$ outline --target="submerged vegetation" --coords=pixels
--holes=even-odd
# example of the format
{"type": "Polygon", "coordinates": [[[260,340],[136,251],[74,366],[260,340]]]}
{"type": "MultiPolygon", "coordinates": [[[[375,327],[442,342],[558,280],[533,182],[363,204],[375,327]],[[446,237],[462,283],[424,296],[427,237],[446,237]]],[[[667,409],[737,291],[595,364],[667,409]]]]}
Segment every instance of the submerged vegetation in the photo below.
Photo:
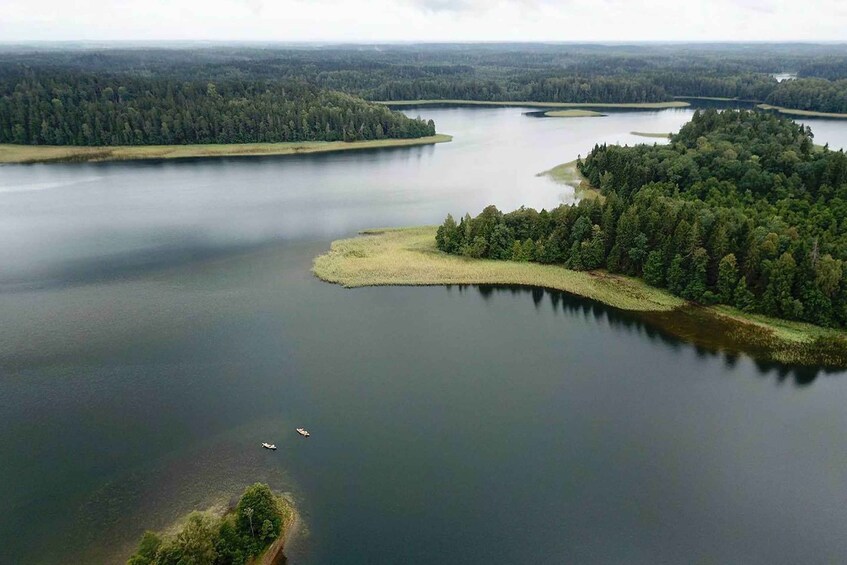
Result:
{"type": "Polygon", "coordinates": [[[280,550],[287,532],[296,518],[294,510],[285,499],[275,496],[267,485],[257,483],[247,488],[235,508],[221,516],[211,512],[192,512],[183,523],[164,535],[149,531],[144,534],[135,553],[127,560],[127,565],[244,565],[267,551],[280,550]]]}

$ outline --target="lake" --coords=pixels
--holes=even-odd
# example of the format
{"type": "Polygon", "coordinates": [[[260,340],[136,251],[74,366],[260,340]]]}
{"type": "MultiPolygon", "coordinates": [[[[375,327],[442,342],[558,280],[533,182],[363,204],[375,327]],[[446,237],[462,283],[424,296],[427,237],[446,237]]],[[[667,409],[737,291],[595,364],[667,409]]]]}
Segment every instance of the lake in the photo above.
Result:
{"type": "MultiPolygon", "coordinates": [[[[572,191],[535,174],[587,153],[595,143],[640,143],[630,132],[673,132],[691,117],[692,109],[613,113],[603,118],[538,119],[517,108],[418,108],[406,112],[432,119],[456,140],[437,146],[295,157],[0,167],[0,439],[0,563],[122,562],[144,530],[164,528],[186,512],[228,499],[256,480],[293,494],[304,524],[288,553],[290,563],[675,563],[679,562],[832,563],[847,555],[847,374],[806,374],[704,351],[660,333],[632,315],[560,293],[516,288],[458,287],[344,289],[320,282],[309,271],[313,257],[326,250],[331,240],[370,227],[440,223],[448,212],[477,214],[485,205],[549,207],[575,200],[572,191]],[[293,431],[301,425],[313,433],[307,441],[293,431]],[[276,442],[276,453],[260,449],[263,441],[276,442]]],[[[809,120],[818,143],[847,147],[847,121],[809,120]]]]}

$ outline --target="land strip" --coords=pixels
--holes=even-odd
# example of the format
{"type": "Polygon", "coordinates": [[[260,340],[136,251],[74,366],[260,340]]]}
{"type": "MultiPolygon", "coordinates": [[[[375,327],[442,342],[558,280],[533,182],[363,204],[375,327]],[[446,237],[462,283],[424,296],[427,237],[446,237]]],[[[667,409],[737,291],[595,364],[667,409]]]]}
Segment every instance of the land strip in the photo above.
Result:
{"type": "Polygon", "coordinates": [[[225,157],[270,156],[304,154],[426,145],[452,141],[452,136],[443,134],[418,138],[373,140],[348,142],[309,142],[173,145],[125,146],[49,146],[0,144],[0,164],[29,163],[119,161],[225,157]]]}
{"type": "Polygon", "coordinates": [[[783,107],[766,104],[758,104],[756,108],[763,110],[775,111],[790,116],[813,117],[843,119],[847,119],[847,113],[836,113],[812,111],[787,108],[783,107]]]}
{"type": "Polygon", "coordinates": [[[664,133],[642,132],[633,131],[629,134],[640,137],[651,138],[670,139],[673,134],[671,133],[664,133]]]}
{"type": "Polygon", "coordinates": [[[572,187],[577,195],[582,199],[589,198],[597,198],[603,201],[604,197],[597,188],[592,187],[588,181],[582,174],[577,167],[577,161],[575,160],[558,165],[548,170],[537,174],[536,176],[545,176],[557,183],[572,187]]]}
{"type": "Polygon", "coordinates": [[[396,107],[411,106],[440,105],[467,105],[513,107],[560,108],[592,108],[625,109],[654,109],[681,108],[691,106],[688,102],[678,100],[663,102],[641,103],[573,103],[551,102],[521,101],[483,101],[452,99],[439,100],[435,99],[420,100],[375,101],[375,103],[396,107]]]}

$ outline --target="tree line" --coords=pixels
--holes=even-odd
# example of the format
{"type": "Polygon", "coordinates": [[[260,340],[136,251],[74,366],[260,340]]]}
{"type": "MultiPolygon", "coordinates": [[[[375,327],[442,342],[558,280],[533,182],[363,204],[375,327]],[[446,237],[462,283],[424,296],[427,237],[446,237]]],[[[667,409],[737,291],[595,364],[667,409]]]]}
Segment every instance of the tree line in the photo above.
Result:
{"type": "Polygon", "coordinates": [[[127,565],[182,565],[186,564],[231,565],[243,565],[262,553],[281,533],[283,525],[283,513],[291,510],[283,510],[268,485],[257,483],[246,489],[234,510],[221,517],[210,516],[206,513],[193,512],[175,534],[164,536],[150,530],[144,534],[135,553],[127,560],[127,565]]]}
{"type": "Polygon", "coordinates": [[[815,146],[809,129],[784,118],[753,111],[697,112],[668,145],[597,146],[577,165],[593,186],[600,187],[603,197],[539,212],[524,208],[504,214],[491,205],[474,219],[467,215],[457,223],[450,215],[438,230],[436,244],[443,251],[472,257],[560,264],[575,270],[603,269],[642,278],[649,284],[700,304],[729,304],[741,310],[838,328],[847,328],[847,154],[815,146]]]}
{"type": "MultiPolygon", "coordinates": [[[[371,100],[456,99],[488,101],[585,102],[603,103],[668,101],[677,96],[738,98],[809,110],[847,112],[844,99],[847,94],[847,48],[843,45],[735,45],[727,44],[611,46],[589,45],[496,44],[488,45],[384,45],[377,48],[333,46],[319,47],[213,47],[201,49],[46,49],[0,51],[0,73],[6,96],[14,92],[14,85],[28,72],[37,74],[40,82],[65,74],[86,76],[90,82],[110,78],[112,89],[129,88],[132,81],[166,83],[150,91],[157,96],[190,84],[197,94],[190,97],[196,102],[211,82],[220,94],[231,92],[236,99],[246,98],[258,114],[242,133],[234,124],[225,126],[227,139],[266,136],[273,130],[276,138],[316,138],[326,135],[327,122],[333,136],[352,138],[358,135],[359,122],[351,123],[347,116],[324,117],[316,110],[307,117],[308,127],[302,128],[302,116],[284,117],[287,132],[280,126],[262,124],[261,115],[276,108],[272,101],[255,99],[262,93],[293,95],[293,84],[302,83],[371,100]],[[771,75],[782,72],[797,73],[798,79],[779,82],[771,75]]],[[[363,119],[366,125],[361,135],[379,136],[374,119],[363,119]]],[[[214,107],[240,119],[251,118],[239,109],[214,107]]],[[[42,103],[63,99],[47,92],[42,103]]],[[[168,108],[168,114],[175,118],[168,123],[167,138],[177,115],[168,108]]],[[[119,123],[117,135],[124,135],[125,123],[119,123]]],[[[26,125],[29,130],[41,128],[40,122],[26,125]]],[[[155,128],[156,118],[151,116],[151,128],[155,128]]],[[[384,134],[388,125],[380,124],[384,134]]]]}
{"type": "Polygon", "coordinates": [[[830,80],[819,78],[806,78],[782,81],[775,90],[768,95],[766,101],[770,104],[795,109],[839,113],[847,113],[847,79],[835,80],[830,80]]]}
{"type": "Polygon", "coordinates": [[[319,141],[349,141],[421,137],[435,134],[434,122],[414,119],[345,93],[330,91],[299,81],[230,80],[218,82],[183,81],[172,78],[99,74],[71,71],[15,70],[0,73],[0,143],[43,145],[83,145],[88,146],[319,141]]]}

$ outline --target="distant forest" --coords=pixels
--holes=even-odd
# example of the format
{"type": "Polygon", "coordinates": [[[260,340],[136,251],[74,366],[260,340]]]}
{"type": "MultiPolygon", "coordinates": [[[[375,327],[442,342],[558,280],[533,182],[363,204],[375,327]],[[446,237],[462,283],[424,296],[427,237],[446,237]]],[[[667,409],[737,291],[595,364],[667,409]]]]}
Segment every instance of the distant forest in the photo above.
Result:
{"type": "Polygon", "coordinates": [[[435,127],[363,101],[372,100],[462,99],[488,101],[587,102],[606,103],[667,101],[679,96],[735,98],[806,110],[847,113],[847,45],[779,44],[645,44],[616,46],[563,44],[381,45],[288,46],[268,45],[130,47],[118,45],[38,47],[0,47],[0,142],[30,144],[68,144],[91,145],[379,139],[431,135],[435,127]],[[773,75],[783,72],[798,77],[780,82],[773,75]]]}
{"type": "Polygon", "coordinates": [[[216,82],[184,81],[163,77],[101,75],[87,72],[47,71],[4,72],[0,77],[0,142],[37,145],[76,145],[89,146],[317,141],[350,141],[392,138],[416,138],[435,134],[435,123],[411,119],[401,114],[344,93],[330,91],[297,81],[270,82],[263,80],[245,81],[227,80],[216,82]]]}
{"type": "Polygon", "coordinates": [[[847,209],[847,154],[814,146],[810,130],[785,118],[758,112],[709,110],[695,115],[671,140],[670,145],[597,146],[577,165],[593,185],[600,188],[604,199],[585,199],[576,206],[561,206],[551,211],[523,209],[504,214],[490,206],[474,219],[467,215],[458,223],[450,216],[438,230],[437,245],[442,251],[474,257],[558,264],[577,270],[604,269],[642,278],[649,284],[702,304],[729,304],[742,310],[833,327],[847,328],[847,209]]]}

